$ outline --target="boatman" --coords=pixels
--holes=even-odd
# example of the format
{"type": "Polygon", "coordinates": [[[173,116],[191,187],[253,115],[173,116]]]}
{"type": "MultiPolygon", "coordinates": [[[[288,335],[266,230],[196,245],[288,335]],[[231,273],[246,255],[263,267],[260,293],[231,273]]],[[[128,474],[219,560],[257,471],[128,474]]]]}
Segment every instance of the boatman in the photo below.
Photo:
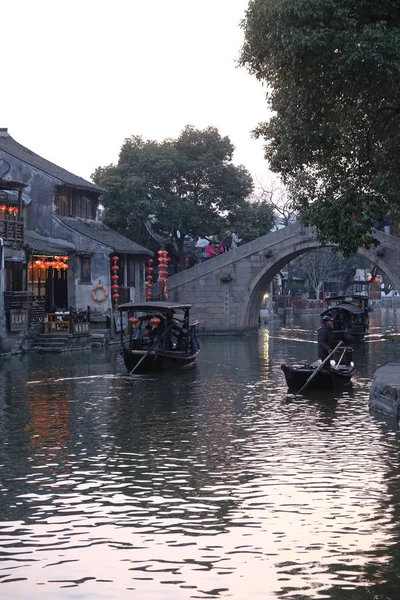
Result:
{"type": "Polygon", "coordinates": [[[322,318],[322,326],[318,330],[318,357],[323,361],[331,352],[335,348],[336,344],[334,339],[333,328],[333,321],[331,316],[327,315],[322,318]]]}

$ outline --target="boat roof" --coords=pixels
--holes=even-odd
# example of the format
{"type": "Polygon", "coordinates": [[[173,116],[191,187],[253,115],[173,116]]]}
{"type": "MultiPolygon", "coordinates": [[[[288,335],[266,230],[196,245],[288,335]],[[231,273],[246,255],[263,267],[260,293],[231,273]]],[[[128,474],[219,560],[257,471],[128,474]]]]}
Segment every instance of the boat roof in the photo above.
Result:
{"type": "Polygon", "coordinates": [[[363,314],[365,310],[349,302],[347,303],[341,303],[329,308],[321,313],[321,316],[323,316],[336,310],[345,310],[354,314],[363,314]]]}
{"type": "Polygon", "coordinates": [[[124,311],[130,310],[134,311],[151,312],[167,312],[177,310],[183,310],[190,309],[192,305],[188,304],[173,303],[162,301],[150,301],[148,302],[128,303],[120,304],[118,307],[119,310],[124,311]]]}
{"type": "Polygon", "coordinates": [[[340,300],[349,302],[363,300],[369,300],[369,296],[368,295],[354,294],[356,295],[348,294],[345,294],[341,295],[329,296],[325,298],[327,302],[332,300],[335,301],[340,301],[340,300]]]}

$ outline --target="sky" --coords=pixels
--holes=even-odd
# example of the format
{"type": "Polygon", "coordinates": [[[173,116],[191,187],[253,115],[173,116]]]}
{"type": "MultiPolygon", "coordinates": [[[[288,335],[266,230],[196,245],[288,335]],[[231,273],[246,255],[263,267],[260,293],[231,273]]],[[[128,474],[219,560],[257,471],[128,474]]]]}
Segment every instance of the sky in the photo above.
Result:
{"type": "Polygon", "coordinates": [[[244,35],[238,24],[244,16],[249,0],[14,0],[2,6],[2,47],[8,50],[2,54],[3,79],[7,86],[0,99],[0,127],[7,127],[10,135],[17,141],[45,158],[88,180],[97,167],[117,162],[120,148],[125,138],[134,135],[156,140],[178,137],[182,129],[189,124],[201,129],[211,125],[217,127],[222,135],[228,135],[235,146],[234,162],[245,166],[256,180],[264,182],[273,179],[263,155],[263,142],[252,138],[251,131],[259,122],[268,119],[265,91],[259,81],[236,65],[244,35]]]}

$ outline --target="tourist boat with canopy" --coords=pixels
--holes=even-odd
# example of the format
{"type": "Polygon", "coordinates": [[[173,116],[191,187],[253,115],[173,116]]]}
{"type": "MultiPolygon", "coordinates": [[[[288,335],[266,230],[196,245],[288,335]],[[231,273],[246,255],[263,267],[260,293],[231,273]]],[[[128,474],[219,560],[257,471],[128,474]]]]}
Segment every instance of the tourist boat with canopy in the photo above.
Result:
{"type": "Polygon", "coordinates": [[[165,301],[150,301],[141,303],[126,303],[118,306],[120,319],[121,343],[121,352],[126,367],[129,373],[161,371],[175,369],[184,369],[193,367],[200,350],[200,345],[198,335],[198,320],[190,321],[190,313],[191,305],[187,304],[172,303],[165,301]]]}
{"type": "Polygon", "coordinates": [[[326,297],[327,309],[321,313],[321,317],[328,315],[332,318],[334,339],[348,341],[362,340],[369,328],[369,313],[371,310],[368,304],[369,300],[368,296],[360,295],[353,295],[351,296],[342,295],[338,296],[326,297]]]}

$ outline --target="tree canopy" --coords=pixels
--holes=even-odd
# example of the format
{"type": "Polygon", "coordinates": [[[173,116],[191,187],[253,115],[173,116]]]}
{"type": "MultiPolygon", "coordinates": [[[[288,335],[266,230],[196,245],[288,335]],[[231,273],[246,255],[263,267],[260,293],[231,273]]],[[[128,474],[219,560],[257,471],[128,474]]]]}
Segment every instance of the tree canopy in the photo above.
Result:
{"type": "MultiPolygon", "coordinates": [[[[188,125],[176,139],[169,139],[161,142],[145,140],[138,136],[133,136],[125,140],[120,151],[118,164],[98,168],[92,176],[93,180],[108,190],[102,201],[105,208],[104,221],[121,233],[134,238],[137,242],[146,243],[142,237],[143,223],[150,220],[155,229],[178,247],[181,260],[183,263],[183,242],[186,235],[198,237],[219,233],[234,226],[241,227],[242,222],[248,222],[250,218],[257,223],[257,207],[252,206],[248,199],[253,189],[252,177],[244,167],[234,165],[232,161],[234,147],[229,138],[221,136],[214,126],[200,131],[188,125]]],[[[258,228],[253,237],[260,235],[258,228]]],[[[272,227],[270,222],[263,227],[272,227]]]]}
{"type": "Polygon", "coordinates": [[[258,125],[254,134],[266,140],[265,154],[273,171],[280,173],[290,192],[295,210],[299,210],[303,223],[317,227],[321,243],[337,242],[346,255],[372,243],[371,232],[374,220],[381,220],[387,214],[398,216],[400,181],[400,12],[398,0],[255,0],[250,0],[242,26],[245,37],[239,62],[266,85],[268,105],[272,112],[269,121],[258,125]]]}

